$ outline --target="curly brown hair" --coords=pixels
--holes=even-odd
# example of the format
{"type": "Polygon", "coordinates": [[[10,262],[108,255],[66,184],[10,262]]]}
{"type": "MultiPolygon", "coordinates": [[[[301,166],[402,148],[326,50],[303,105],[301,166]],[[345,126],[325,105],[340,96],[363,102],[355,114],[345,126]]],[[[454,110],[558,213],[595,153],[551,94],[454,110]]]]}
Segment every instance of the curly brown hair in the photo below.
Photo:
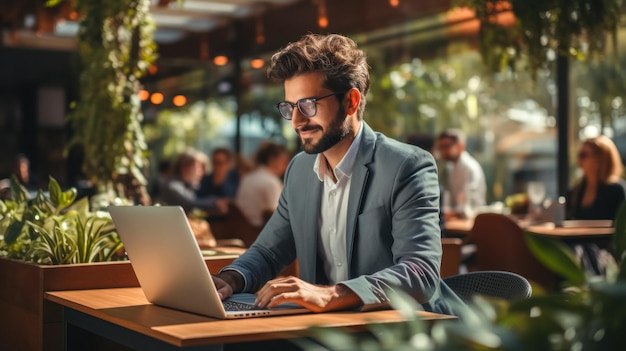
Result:
{"type": "Polygon", "coordinates": [[[356,42],[349,38],[338,34],[329,34],[325,35],[315,34],[307,34],[298,41],[289,44],[273,55],[266,75],[275,82],[282,83],[288,79],[301,74],[315,72],[322,72],[325,76],[324,87],[336,93],[343,93],[355,87],[361,94],[362,98],[357,113],[358,119],[362,118],[366,102],[365,97],[369,89],[370,80],[369,69],[364,52],[358,48],[356,42]]]}

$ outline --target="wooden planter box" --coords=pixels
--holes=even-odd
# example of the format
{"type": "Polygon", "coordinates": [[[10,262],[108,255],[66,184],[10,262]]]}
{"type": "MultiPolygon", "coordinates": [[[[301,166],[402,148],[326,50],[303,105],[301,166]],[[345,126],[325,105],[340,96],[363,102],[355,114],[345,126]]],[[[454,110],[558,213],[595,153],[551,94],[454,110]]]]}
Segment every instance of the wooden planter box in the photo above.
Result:
{"type": "MultiPolygon", "coordinates": [[[[129,261],[67,265],[38,265],[21,261],[0,258],[0,350],[41,351],[64,350],[63,330],[61,310],[57,305],[44,300],[44,292],[50,291],[127,287],[135,287],[139,284],[129,261]]],[[[228,254],[209,257],[205,259],[210,272],[214,273],[231,262],[237,255],[228,254]]]]}

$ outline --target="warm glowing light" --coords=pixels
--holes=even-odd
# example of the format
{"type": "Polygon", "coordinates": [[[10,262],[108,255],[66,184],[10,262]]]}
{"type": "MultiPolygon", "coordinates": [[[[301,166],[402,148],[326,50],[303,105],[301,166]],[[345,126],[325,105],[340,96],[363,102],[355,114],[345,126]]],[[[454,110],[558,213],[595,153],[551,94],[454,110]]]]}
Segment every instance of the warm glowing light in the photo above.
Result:
{"type": "Polygon", "coordinates": [[[389,2],[392,7],[397,7],[399,4],[399,0],[390,0],[389,2]]]}
{"type": "Polygon", "coordinates": [[[263,67],[264,65],[264,60],[260,58],[256,58],[256,59],[251,60],[250,65],[253,69],[259,69],[263,67]]]}
{"type": "Polygon", "coordinates": [[[175,97],[174,95],[173,101],[172,99],[174,105],[178,107],[181,107],[185,105],[187,101],[186,97],[183,95],[176,95],[175,97]]]}
{"type": "Polygon", "coordinates": [[[328,25],[328,18],[325,16],[320,16],[318,19],[318,26],[321,28],[326,28],[328,25]]]}
{"type": "Polygon", "coordinates": [[[227,57],[223,55],[219,55],[221,56],[216,56],[213,61],[215,65],[220,66],[226,65],[229,62],[228,57],[227,57]]]}
{"type": "Polygon", "coordinates": [[[74,21],[75,20],[78,18],[78,12],[76,11],[71,11],[69,14],[69,19],[74,21]]]}
{"type": "Polygon", "coordinates": [[[138,94],[141,101],[145,101],[149,98],[149,94],[150,95],[148,91],[144,89],[143,89],[139,91],[139,94],[138,94]]]}
{"type": "Polygon", "coordinates": [[[263,44],[265,41],[264,28],[262,20],[260,17],[257,17],[256,24],[256,43],[259,44],[263,44]]]}
{"type": "Polygon", "coordinates": [[[158,68],[156,64],[152,64],[148,69],[148,72],[152,75],[156,74],[158,72],[158,68]]]}
{"type": "Polygon", "coordinates": [[[321,28],[325,28],[327,27],[329,23],[327,15],[327,12],[325,0],[319,0],[318,5],[318,26],[321,28]]]}
{"type": "Polygon", "coordinates": [[[164,95],[158,92],[156,92],[151,95],[150,100],[153,104],[157,105],[161,104],[164,100],[164,95]]]}

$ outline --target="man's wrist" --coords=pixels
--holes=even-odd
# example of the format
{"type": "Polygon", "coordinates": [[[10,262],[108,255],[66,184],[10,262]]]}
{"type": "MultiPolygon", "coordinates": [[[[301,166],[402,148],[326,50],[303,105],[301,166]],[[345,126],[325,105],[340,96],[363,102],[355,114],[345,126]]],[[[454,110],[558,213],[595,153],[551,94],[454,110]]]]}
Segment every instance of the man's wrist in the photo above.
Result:
{"type": "Polygon", "coordinates": [[[346,286],[342,284],[338,284],[334,286],[336,306],[331,309],[350,309],[355,308],[362,305],[363,303],[360,297],[352,290],[346,286]]]}
{"type": "Polygon", "coordinates": [[[236,271],[232,270],[226,270],[219,273],[217,277],[223,280],[230,285],[234,293],[242,292],[244,285],[244,280],[242,276],[236,271]]]}

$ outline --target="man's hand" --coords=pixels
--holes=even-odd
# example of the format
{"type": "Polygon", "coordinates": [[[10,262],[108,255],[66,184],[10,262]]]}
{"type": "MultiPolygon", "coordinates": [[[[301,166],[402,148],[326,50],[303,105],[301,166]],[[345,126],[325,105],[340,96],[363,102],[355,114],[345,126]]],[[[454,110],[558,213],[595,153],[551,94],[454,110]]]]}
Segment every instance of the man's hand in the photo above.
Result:
{"type": "Polygon", "coordinates": [[[283,303],[295,303],[304,307],[314,312],[324,312],[334,310],[340,310],[354,308],[362,304],[360,298],[350,289],[342,285],[325,286],[312,284],[295,277],[281,277],[268,281],[257,293],[256,304],[260,307],[274,307],[283,303]]]}
{"type": "Polygon", "coordinates": [[[231,296],[235,292],[240,292],[243,288],[243,278],[237,272],[233,271],[224,271],[216,276],[212,276],[215,285],[219,296],[221,300],[223,300],[231,296]]]}

